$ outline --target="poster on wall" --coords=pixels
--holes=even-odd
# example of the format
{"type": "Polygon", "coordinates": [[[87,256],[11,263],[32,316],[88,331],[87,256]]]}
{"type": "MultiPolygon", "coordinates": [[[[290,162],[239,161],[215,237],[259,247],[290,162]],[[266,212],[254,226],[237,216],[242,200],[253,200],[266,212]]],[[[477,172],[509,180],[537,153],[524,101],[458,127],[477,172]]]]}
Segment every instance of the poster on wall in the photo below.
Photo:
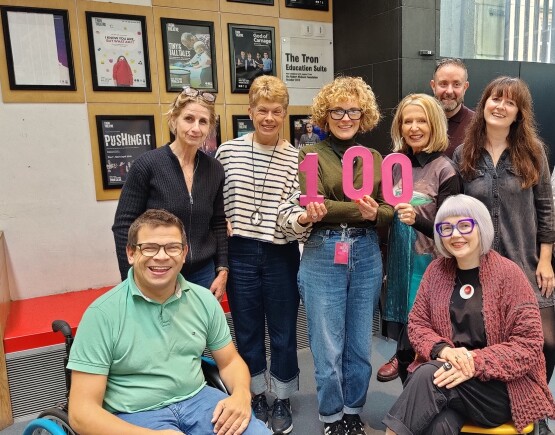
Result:
{"type": "Polygon", "coordinates": [[[290,143],[299,149],[303,148],[304,146],[314,144],[319,142],[326,138],[327,134],[316,125],[312,123],[309,115],[290,115],[289,119],[290,125],[290,135],[291,133],[290,143]]]}
{"type": "Polygon", "coordinates": [[[232,115],[233,137],[236,138],[254,132],[254,127],[253,122],[248,115],[232,115]]]}
{"type": "Polygon", "coordinates": [[[11,90],[76,90],[76,86],[72,53],[69,27],[68,10],[2,6],[1,13],[9,81],[11,90]]]}
{"type": "Polygon", "coordinates": [[[146,115],[130,115],[126,116],[112,115],[97,115],[96,120],[103,185],[104,189],[112,189],[121,188],[125,182],[132,163],[142,154],[156,147],[154,123],[154,116],[146,115]]]}
{"type": "Polygon", "coordinates": [[[333,48],[331,40],[303,38],[297,37],[282,37],[281,53],[282,59],[282,77],[288,88],[315,89],[319,89],[325,84],[333,81],[333,48]]]}
{"type": "Polygon", "coordinates": [[[230,52],[231,82],[232,93],[248,93],[253,80],[260,75],[276,75],[275,66],[275,52],[274,31],[273,27],[254,26],[235,24],[228,24],[229,44],[230,52]]]}
{"type": "Polygon", "coordinates": [[[306,9],[324,11],[329,11],[329,4],[328,0],[285,0],[285,7],[306,9]]]}
{"type": "Polygon", "coordinates": [[[214,30],[214,24],[210,22],[181,20],[165,18],[161,18],[163,48],[166,84],[166,92],[180,92],[184,86],[190,86],[194,88],[217,93],[216,56],[214,30]]]}
{"type": "MultiPolygon", "coordinates": [[[[216,151],[220,144],[221,146],[221,139],[220,116],[216,114],[216,130],[214,134],[210,134],[200,148],[200,150],[211,157],[215,157],[216,151]]],[[[175,140],[175,135],[170,131],[170,144],[175,140]]]]}
{"type": "Polygon", "coordinates": [[[87,29],[89,45],[89,49],[93,87],[94,91],[150,91],[151,87],[146,29],[146,18],[142,16],[126,15],[91,12],[86,12],[87,29]]]}

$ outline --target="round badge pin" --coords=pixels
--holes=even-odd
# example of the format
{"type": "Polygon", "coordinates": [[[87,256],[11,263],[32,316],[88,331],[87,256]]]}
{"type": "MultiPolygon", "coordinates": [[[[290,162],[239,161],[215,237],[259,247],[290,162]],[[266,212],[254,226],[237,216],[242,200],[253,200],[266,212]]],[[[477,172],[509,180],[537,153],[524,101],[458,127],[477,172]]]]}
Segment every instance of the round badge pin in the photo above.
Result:
{"type": "Polygon", "coordinates": [[[473,286],[469,284],[464,284],[466,285],[462,285],[460,289],[460,297],[464,299],[470,299],[474,294],[474,288],[473,286]]]}

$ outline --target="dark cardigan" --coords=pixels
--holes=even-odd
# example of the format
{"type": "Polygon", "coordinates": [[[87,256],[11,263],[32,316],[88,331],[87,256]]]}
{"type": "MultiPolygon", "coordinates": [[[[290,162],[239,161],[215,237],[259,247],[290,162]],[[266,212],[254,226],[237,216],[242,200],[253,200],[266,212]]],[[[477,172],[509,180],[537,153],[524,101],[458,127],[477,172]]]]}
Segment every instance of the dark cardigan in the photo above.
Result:
{"type": "Polygon", "coordinates": [[[182,272],[184,276],[201,268],[213,258],[215,267],[228,266],[226,224],[223,203],[224,169],[218,161],[200,151],[197,152],[198,166],[195,171],[192,196],[188,191],[179,161],[168,145],[148,152],[140,156],[131,167],[120,197],[112,229],[114,236],[118,261],[122,280],[126,279],[129,266],[126,253],[127,235],[130,226],[137,217],[149,208],[164,209],[174,214],[182,220],[187,234],[189,250],[182,272]]]}
{"type": "MultiPolygon", "coordinates": [[[[517,265],[492,250],[480,258],[480,270],[479,275],[483,291],[483,316],[488,346],[474,351],[475,376],[482,381],[495,379],[506,382],[511,404],[511,414],[516,427],[520,432],[528,423],[542,418],[555,416],[555,404],[546,381],[545,361],[542,351],[544,341],[538,304],[527,278],[517,265]]],[[[430,359],[431,352],[436,342],[445,341],[453,347],[449,303],[455,280],[456,260],[441,258],[433,261],[425,272],[413,307],[409,317],[409,338],[419,357],[408,368],[412,372],[419,364],[430,359]]]]}

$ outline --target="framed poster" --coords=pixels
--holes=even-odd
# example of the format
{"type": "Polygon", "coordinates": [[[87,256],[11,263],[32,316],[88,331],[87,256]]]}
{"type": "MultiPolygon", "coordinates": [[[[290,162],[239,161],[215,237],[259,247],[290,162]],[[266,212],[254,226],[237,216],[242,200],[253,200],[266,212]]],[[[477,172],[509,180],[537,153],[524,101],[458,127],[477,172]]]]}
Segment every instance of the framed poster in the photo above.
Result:
{"type": "Polygon", "coordinates": [[[236,138],[245,135],[249,133],[254,132],[254,127],[253,122],[248,115],[232,115],[233,137],[236,138]]]}
{"type": "MultiPolygon", "coordinates": [[[[209,135],[205,141],[200,149],[202,151],[206,154],[214,158],[216,153],[217,148],[221,145],[221,135],[220,120],[220,116],[216,114],[216,129],[215,134],[209,135]]],[[[170,130],[170,143],[175,140],[175,136],[170,130]]]]}
{"type": "Polygon", "coordinates": [[[295,8],[323,11],[329,11],[329,0],[285,0],[286,7],[295,8]]]}
{"type": "Polygon", "coordinates": [[[232,93],[248,93],[251,84],[254,79],[261,75],[276,75],[275,66],[275,50],[274,27],[244,25],[229,23],[228,28],[230,53],[231,87],[232,93]]]}
{"type": "Polygon", "coordinates": [[[31,8],[10,6],[1,6],[1,13],[8,70],[10,89],[15,90],[51,90],[72,91],[76,90],[76,85],[69,26],[68,10],[31,8]]]}
{"type": "Polygon", "coordinates": [[[96,123],[99,142],[99,152],[101,163],[102,180],[104,189],[114,189],[121,188],[126,180],[129,169],[136,158],[147,151],[156,148],[155,128],[154,116],[146,115],[96,115],[96,123]]]}
{"type": "Polygon", "coordinates": [[[86,19],[93,90],[98,91],[138,91],[151,92],[150,72],[148,66],[149,62],[146,32],[146,20],[144,16],[114,14],[86,11],[86,19]]]}
{"type": "Polygon", "coordinates": [[[326,138],[327,134],[316,125],[312,123],[309,115],[290,115],[289,118],[291,138],[290,139],[290,143],[299,149],[300,149],[306,145],[317,143],[326,138]]]}
{"type": "Polygon", "coordinates": [[[274,0],[226,0],[229,2],[249,3],[253,4],[268,5],[273,6],[274,4],[274,0]]]}
{"type": "Polygon", "coordinates": [[[164,64],[167,92],[179,92],[187,85],[197,89],[213,92],[217,92],[216,57],[214,30],[213,22],[181,20],[166,18],[161,18],[164,64]]]}

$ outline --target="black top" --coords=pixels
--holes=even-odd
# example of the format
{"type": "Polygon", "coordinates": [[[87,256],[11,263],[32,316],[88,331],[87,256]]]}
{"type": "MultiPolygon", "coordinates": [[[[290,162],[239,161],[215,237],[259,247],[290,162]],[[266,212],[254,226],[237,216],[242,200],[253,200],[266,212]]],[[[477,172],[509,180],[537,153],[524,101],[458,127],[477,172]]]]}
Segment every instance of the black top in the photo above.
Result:
{"type": "Polygon", "coordinates": [[[195,170],[192,194],[189,194],[178,158],[167,144],[162,147],[148,152],[140,156],[131,167],[120,197],[112,229],[114,236],[120,272],[122,280],[126,279],[129,266],[126,253],[127,235],[129,227],[136,218],[148,209],[164,209],[174,214],[182,220],[186,231],[189,250],[181,273],[185,276],[198,270],[213,260],[215,267],[228,266],[227,255],[227,242],[226,223],[223,202],[224,170],[221,164],[215,159],[197,150],[198,165],[195,170]]]}
{"type": "MultiPolygon", "coordinates": [[[[483,306],[482,289],[479,279],[479,267],[467,270],[456,269],[456,274],[455,283],[451,297],[449,310],[452,327],[452,341],[456,347],[465,347],[470,350],[475,349],[480,349],[487,346],[487,341],[482,311],[483,306]],[[462,295],[472,295],[464,299],[462,295]],[[468,285],[472,286],[473,290],[469,288],[468,285]]],[[[440,341],[434,345],[431,354],[432,359],[436,359],[443,348],[449,344],[444,341],[440,341]]]]}
{"type": "Polygon", "coordinates": [[[452,340],[456,347],[465,347],[468,349],[480,349],[487,345],[482,309],[483,302],[482,297],[482,288],[479,279],[479,267],[467,270],[462,270],[457,268],[454,288],[450,302],[450,315],[453,333],[452,340]]]}

